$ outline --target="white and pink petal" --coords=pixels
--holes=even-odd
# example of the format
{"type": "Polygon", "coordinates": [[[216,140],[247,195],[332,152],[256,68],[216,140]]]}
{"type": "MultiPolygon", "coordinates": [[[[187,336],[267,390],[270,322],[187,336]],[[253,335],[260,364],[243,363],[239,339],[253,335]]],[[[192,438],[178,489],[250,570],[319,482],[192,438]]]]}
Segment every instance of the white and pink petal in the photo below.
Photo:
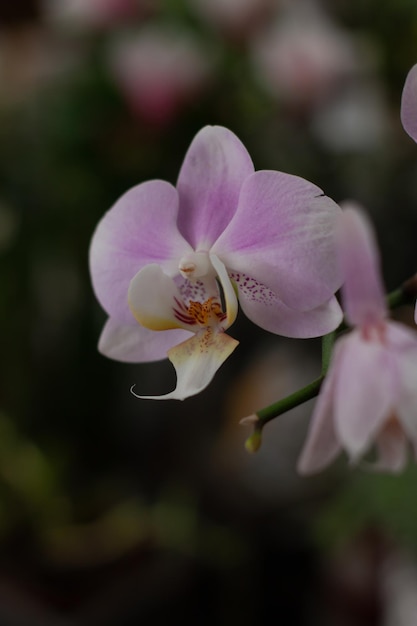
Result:
{"type": "Polygon", "coordinates": [[[177,185],[180,201],[178,224],[180,231],[195,250],[209,250],[231,220],[237,208],[240,191],[243,182],[254,170],[252,161],[245,147],[234,133],[222,126],[205,126],[194,138],[186,154],[179,176],[177,185]]]}
{"type": "Polygon", "coordinates": [[[340,357],[343,344],[339,342],[335,347],[330,367],[319,394],[310,422],[307,438],[297,464],[298,471],[302,474],[309,474],[321,471],[336,458],[342,449],[336,433],[334,421],[334,397],[336,380],[338,375],[338,364],[340,357]]]}
{"type": "Polygon", "coordinates": [[[199,393],[207,387],[220,367],[237,346],[239,342],[224,333],[211,328],[202,330],[198,333],[184,342],[174,347],[168,352],[168,356],[175,368],[177,376],[177,386],[171,393],[159,396],[149,396],[137,395],[132,389],[132,393],[139,398],[164,400],[171,399],[183,400],[199,393]]]}
{"type": "Polygon", "coordinates": [[[343,350],[338,366],[338,375],[335,387],[334,404],[336,430],[338,438],[348,453],[352,461],[357,461],[371,446],[377,434],[393,411],[393,404],[397,395],[398,385],[398,380],[395,361],[390,353],[380,341],[365,341],[359,330],[354,330],[343,340],[343,350]]]}
{"type": "Polygon", "coordinates": [[[335,260],[335,231],[341,212],[338,206],[315,185],[299,177],[275,171],[257,171],[246,179],[242,187],[237,210],[232,220],[213,246],[212,252],[221,258],[227,267],[248,275],[269,286],[288,307],[300,310],[310,310],[329,300],[340,286],[341,281],[335,260]]]}
{"type": "Polygon", "coordinates": [[[343,306],[348,322],[352,325],[364,326],[376,325],[387,316],[387,307],[385,301],[385,293],[380,273],[378,248],[374,236],[373,230],[364,213],[354,205],[349,202],[343,212],[337,233],[338,257],[340,267],[343,278],[342,293],[343,306]]]}
{"type": "Polygon", "coordinates": [[[282,301],[280,297],[267,286],[248,275],[233,271],[229,272],[230,277],[237,287],[239,295],[239,301],[242,309],[246,316],[257,325],[270,332],[284,336],[296,338],[309,338],[322,336],[332,331],[339,326],[343,318],[343,314],[338,302],[334,296],[314,309],[304,311],[300,311],[290,308],[282,301]]]}
{"type": "Polygon", "coordinates": [[[109,358],[128,363],[135,363],[156,361],[168,358],[168,351],[174,346],[184,341],[190,337],[190,333],[183,330],[170,330],[158,332],[152,331],[138,324],[133,319],[133,324],[121,324],[109,317],[102,331],[99,341],[98,348],[101,354],[109,358]]]}
{"type": "Polygon", "coordinates": [[[178,259],[191,251],[191,247],[179,232],[176,224],[178,213],[178,194],[175,188],[167,182],[155,180],[144,183],[127,191],[104,216],[99,223],[93,236],[90,249],[90,267],[94,291],[101,304],[108,314],[122,323],[129,323],[132,319],[127,300],[127,293],[130,281],[141,268],[152,263],[158,263],[168,272],[172,274],[178,271],[177,265],[178,259]]]}

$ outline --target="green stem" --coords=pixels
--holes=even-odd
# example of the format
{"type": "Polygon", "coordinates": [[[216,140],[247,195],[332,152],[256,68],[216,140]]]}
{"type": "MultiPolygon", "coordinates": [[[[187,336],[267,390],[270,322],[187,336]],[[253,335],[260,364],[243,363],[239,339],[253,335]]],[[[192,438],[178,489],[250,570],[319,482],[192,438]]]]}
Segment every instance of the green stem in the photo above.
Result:
{"type": "Polygon", "coordinates": [[[272,419],[317,396],[325,376],[321,376],[312,382],[292,394],[257,412],[258,420],[255,425],[255,429],[258,430],[262,429],[265,424],[272,419]]]}
{"type": "MultiPolygon", "coordinates": [[[[344,332],[349,328],[344,320],[340,325],[337,330],[323,337],[322,342],[322,372],[321,376],[304,387],[274,403],[256,412],[257,420],[255,423],[253,433],[248,440],[248,449],[253,447],[253,451],[259,448],[261,441],[261,433],[264,425],[273,419],[309,400],[317,396],[319,392],[329,366],[334,343],[337,336],[344,332]],[[253,437],[257,438],[255,446],[253,437]]],[[[403,305],[409,304],[413,304],[417,295],[417,275],[409,279],[399,288],[387,295],[387,304],[391,310],[403,305]]]]}

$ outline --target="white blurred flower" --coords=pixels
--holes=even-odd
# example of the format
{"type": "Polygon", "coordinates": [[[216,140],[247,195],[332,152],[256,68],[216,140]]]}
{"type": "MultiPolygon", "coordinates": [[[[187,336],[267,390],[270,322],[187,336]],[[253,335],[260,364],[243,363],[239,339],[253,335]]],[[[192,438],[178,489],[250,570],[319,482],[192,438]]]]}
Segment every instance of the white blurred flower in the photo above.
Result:
{"type": "Polygon", "coordinates": [[[47,18],[55,22],[83,27],[97,27],[110,26],[116,21],[133,17],[143,10],[144,0],[43,0],[44,11],[47,18]]]}
{"type": "Polygon", "coordinates": [[[137,33],[124,36],[111,48],[109,63],[115,80],[133,112],[147,122],[162,126],[172,121],[183,107],[197,96],[209,78],[213,60],[210,55],[191,35],[175,30],[164,29],[153,26],[148,26],[137,33]]]}
{"type": "Polygon", "coordinates": [[[255,73],[268,91],[282,100],[297,104],[314,104],[323,99],[332,89],[337,82],[356,71],[359,65],[359,58],[354,41],[351,35],[337,26],[312,2],[302,1],[290,5],[282,12],[277,20],[267,28],[253,41],[251,53],[255,73]]]}
{"type": "Polygon", "coordinates": [[[390,128],[388,108],[385,95],[378,85],[368,84],[352,85],[348,90],[341,92],[318,110],[312,121],[312,129],[317,138],[329,149],[334,152],[364,152],[374,149],[379,146],[385,141],[390,128]]]}
{"type": "Polygon", "coordinates": [[[269,10],[276,2],[275,0],[190,0],[191,5],[201,16],[201,17],[214,26],[231,34],[245,33],[249,30],[252,31],[255,26],[262,20],[269,10]]]}

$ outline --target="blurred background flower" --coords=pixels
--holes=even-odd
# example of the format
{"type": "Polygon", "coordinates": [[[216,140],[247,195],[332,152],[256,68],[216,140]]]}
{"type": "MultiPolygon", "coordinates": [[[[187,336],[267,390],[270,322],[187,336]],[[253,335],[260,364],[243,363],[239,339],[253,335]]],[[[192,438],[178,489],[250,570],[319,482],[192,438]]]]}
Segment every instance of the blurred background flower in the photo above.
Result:
{"type": "MultiPolygon", "coordinates": [[[[380,240],[386,283],[391,290],[416,269],[415,236],[417,225],[417,147],[400,126],[400,94],[408,71],[417,60],[417,5],[406,0],[396,2],[331,0],[212,0],[84,0],[18,0],[0,3],[0,419],[0,623],[5,625],[126,626],[143,623],[264,625],[278,620],[295,625],[367,626],[413,624],[417,535],[414,467],[398,478],[351,472],[344,460],[317,477],[302,480],[294,471],[313,403],[267,424],[260,452],[250,458],[242,447],[247,432],[238,419],[292,391],[320,373],[319,341],[293,341],[267,334],[240,316],[231,330],[241,344],[207,391],[183,403],[139,401],[128,392],[134,382],[155,395],[175,385],[168,362],[129,366],[100,357],[95,347],[105,318],[92,293],[87,264],[89,242],[97,221],[127,188],[152,177],[174,182],[187,146],[200,128],[209,123],[227,126],[245,143],[258,169],[278,169],[310,179],[338,202],[349,197],[369,208],[380,240]]],[[[412,310],[397,313],[412,325],[412,310]]]]}

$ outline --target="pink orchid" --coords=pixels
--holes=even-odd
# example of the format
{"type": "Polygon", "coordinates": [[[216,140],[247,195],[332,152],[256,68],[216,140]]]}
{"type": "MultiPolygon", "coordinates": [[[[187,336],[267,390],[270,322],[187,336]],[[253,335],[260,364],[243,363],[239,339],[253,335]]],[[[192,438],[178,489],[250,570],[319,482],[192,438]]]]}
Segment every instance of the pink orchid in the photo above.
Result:
{"type": "Polygon", "coordinates": [[[105,355],[118,360],[132,362],[156,361],[168,356],[177,371],[177,387],[173,392],[159,397],[181,399],[199,392],[207,386],[218,368],[238,344],[224,333],[236,318],[238,297],[243,310],[250,319],[266,330],[291,337],[313,337],[328,333],[340,323],[342,314],[334,293],[341,283],[334,259],[334,232],[341,213],[337,205],[312,184],[298,177],[275,171],[255,171],[250,156],[238,138],[224,127],[204,127],[193,140],[183,163],[176,188],[168,182],[155,180],[140,184],[123,195],[101,220],[92,239],[90,261],[93,285],[97,298],[109,316],[100,338],[99,349],[105,355]]]}
{"type": "Polygon", "coordinates": [[[342,288],[343,302],[348,323],[356,328],[351,333],[337,341],[329,370],[312,416],[308,437],[297,466],[301,473],[312,473],[320,470],[334,459],[343,447],[353,462],[359,461],[375,442],[378,458],[373,467],[396,472],[403,468],[407,459],[407,438],[417,447],[417,335],[402,324],[387,320],[388,313],[379,268],[378,252],[371,228],[363,214],[354,208],[347,208],[342,217],[339,235],[339,259],[345,282],[342,288]]]}

